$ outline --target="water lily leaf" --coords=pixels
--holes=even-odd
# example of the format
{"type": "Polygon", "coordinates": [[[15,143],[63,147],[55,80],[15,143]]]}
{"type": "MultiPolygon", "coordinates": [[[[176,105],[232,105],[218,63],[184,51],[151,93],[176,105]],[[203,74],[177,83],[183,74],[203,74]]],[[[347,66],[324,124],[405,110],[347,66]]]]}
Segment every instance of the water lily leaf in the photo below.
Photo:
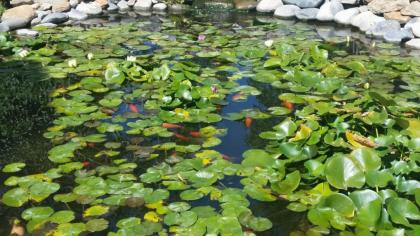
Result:
{"type": "Polygon", "coordinates": [[[242,161],[242,165],[248,167],[268,167],[273,165],[275,161],[275,159],[269,154],[265,151],[260,149],[250,149],[243,153],[244,160],[242,161]]]}
{"type": "Polygon", "coordinates": [[[183,200],[187,201],[191,201],[200,199],[205,196],[204,195],[202,192],[195,190],[186,190],[182,192],[181,191],[180,198],[183,200]]]}
{"type": "Polygon", "coordinates": [[[361,190],[352,192],[349,196],[352,200],[357,208],[357,223],[359,227],[366,228],[375,227],[375,226],[380,218],[381,214],[382,206],[382,201],[379,195],[375,192],[371,190],[367,189],[365,190],[361,190]]]}
{"type": "Polygon", "coordinates": [[[124,82],[125,78],[125,76],[124,74],[119,68],[114,65],[110,65],[105,72],[105,83],[108,84],[113,84],[120,85],[124,82]]]}
{"type": "Polygon", "coordinates": [[[390,215],[393,222],[404,225],[408,227],[411,227],[409,220],[419,220],[420,218],[420,212],[416,205],[414,203],[407,199],[403,198],[391,198],[387,200],[387,208],[389,215],[390,215]]]}
{"type": "Polygon", "coordinates": [[[361,61],[356,61],[352,60],[344,64],[344,66],[358,73],[363,75],[368,73],[367,69],[366,68],[363,63],[359,62],[361,61]]]}
{"type": "Polygon", "coordinates": [[[60,185],[57,183],[42,182],[38,182],[34,184],[29,188],[29,191],[31,199],[36,200],[34,201],[40,202],[47,198],[48,197],[53,193],[57,192],[60,188],[60,185]]]}
{"type": "Polygon", "coordinates": [[[86,225],[82,223],[63,223],[65,224],[60,224],[58,225],[56,233],[59,235],[73,236],[77,236],[78,235],[84,231],[86,231],[86,225]]]}
{"type": "Polygon", "coordinates": [[[102,231],[108,228],[108,224],[109,224],[107,220],[103,219],[91,219],[93,220],[89,220],[86,224],[86,230],[88,230],[90,232],[97,232],[102,231]]]}
{"type": "Polygon", "coordinates": [[[329,207],[333,209],[342,215],[347,217],[351,217],[354,215],[355,207],[354,203],[353,202],[349,197],[343,194],[339,193],[332,193],[331,195],[327,196],[321,204],[321,206],[325,207],[329,207]]]}
{"type": "Polygon", "coordinates": [[[255,231],[260,232],[268,230],[272,228],[272,224],[270,220],[268,218],[260,217],[253,217],[249,222],[249,227],[255,231]]]}
{"type": "Polygon", "coordinates": [[[49,217],[49,221],[59,224],[68,223],[74,220],[75,219],[75,215],[73,211],[67,210],[61,210],[63,211],[58,211],[53,214],[53,215],[49,217]]]}
{"type": "Polygon", "coordinates": [[[374,187],[386,187],[388,184],[393,178],[392,174],[389,171],[385,170],[371,170],[366,173],[366,181],[369,186],[374,187]]]}
{"type": "Polygon", "coordinates": [[[157,213],[153,211],[151,211],[147,212],[144,216],[144,220],[150,222],[155,222],[153,223],[159,222],[160,218],[158,214],[157,213]]]}
{"type": "Polygon", "coordinates": [[[8,173],[18,172],[22,170],[26,165],[26,164],[21,162],[17,162],[15,163],[7,164],[2,170],[3,172],[8,173]]]}
{"type": "Polygon", "coordinates": [[[175,212],[181,212],[189,210],[191,207],[188,203],[184,202],[175,202],[170,204],[169,203],[168,208],[171,210],[175,212]]]}
{"type": "Polygon", "coordinates": [[[93,206],[86,209],[83,214],[83,217],[98,216],[106,214],[109,210],[109,208],[108,206],[96,205],[97,206],[93,206]]]}
{"type": "Polygon", "coordinates": [[[52,215],[54,212],[54,210],[52,208],[48,207],[31,207],[33,208],[29,208],[23,211],[21,215],[22,218],[28,221],[30,220],[34,220],[45,219],[52,215]]]}
{"type": "Polygon", "coordinates": [[[365,177],[362,170],[355,161],[349,157],[344,155],[337,155],[332,157],[327,161],[325,171],[326,177],[329,183],[333,186],[340,189],[346,189],[349,187],[359,188],[363,186],[365,182],[365,177]]]}
{"type": "Polygon", "coordinates": [[[167,199],[169,196],[169,191],[168,191],[164,189],[158,189],[154,191],[153,192],[153,193],[146,195],[144,197],[145,202],[149,204],[151,203],[155,203],[162,200],[167,199]]]}
{"type": "Polygon", "coordinates": [[[141,224],[141,219],[136,217],[130,217],[128,218],[122,219],[117,222],[117,224],[116,224],[118,228],[128,228],[137,225],[141,224]]]}
{"type": "Polygon", "coordinates": [[[245,186],[243,191],[248,194],[251,198],[261,201],[268,202],[274,201],[277,199],[272,193],[270,189],[266,189],[254,184],[250,184],[245,186]]]}
{"type": "Polygon", "coordinates": [[[380,168],[381,164],[381,160],[377,154],[375,150],[368,148],[359,148],[351,152],[351,157],[356,164],[365,172],[371,170],[377,170],[380,168]]]}
{"type": "Polygon", "coordinates": [[[299,185],[301,179],[300,172],[296,170],[296,171],[286,175],[286,178],[282,181],[275,183],[272,184],[272,189],[278,193],[281,194],[289,194],[293,192],[299,185]]]}

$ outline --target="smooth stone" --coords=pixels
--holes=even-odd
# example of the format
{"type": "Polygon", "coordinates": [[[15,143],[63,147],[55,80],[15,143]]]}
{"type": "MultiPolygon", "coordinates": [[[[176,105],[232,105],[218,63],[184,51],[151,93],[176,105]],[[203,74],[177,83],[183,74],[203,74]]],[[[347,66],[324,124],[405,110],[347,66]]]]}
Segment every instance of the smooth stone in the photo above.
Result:
{"type": "Polygon", "coordinates": [[[316,20],[316,17],[319,11],[319,9],[317,8],[305,8],[296,12],[296,17],[301,20],[316,20]]]}
{"type": "Polygon", "coordinates": [[[102,13],[102,9],[96,2],[92,2],[88,3],[81,2],[75,9],[81,12],[85,13],[89,15],[98,15],[102,13]]]}
{"type": "Polygon", "coordinates": [[[31,0],[11,0],[10,3],[10,5],[14,7],[16,6],[25,5],[29,5],[35,3],[31,0]]]}
{"type": "Polygon", "coordinates": [[[364,12],[369,11],[368,7],[365,5],[363,6],[361,6],[358,8],[360,12],[364,12]]]}
{"type": "Polygon", "coordinates": [[[1,19],[3,23],[7,24],[10,30],[23,27],[27,25],[36,17],[36,13],[32,6],[30,5],[22,5],[6,10],[2,15],[1,19]]]}
{"type": "Polygon", "coordinates": [[[152,6],[152,0],[139,0],[135,3],[134,8],[135,10],[146,11],[150,10],[152,6]]]}
{"type": "Polygon", "coordinates": [[[135,5],[136,1],[137,0],[128,0],[127,3],[129,7],[133,7],[135,5]]]}
{"type": "Polygon", "coordinates": [[[405,43],[406,47],[416,49],[420,49],[420,38],[414,38],[416,39],[412,39],[408,41],[405,43]]]}
{"type": "Polygon", "coordinates": [[[402,41],[412,39],[414,38],[414,36],[412,32],[406,29],[402,29],[398,31],[391,31],[387,32],[384,36],[385,41],[390,42],[399,43],[402,41]]]}
{"type": "Polygon", "coordinates": [[[30,24],[32,26],[34,26],[40,24],[42,20],[42,18],[38,16],[38,17],[33,19],[30,24]]]}
{"type": "Polygon", "coordinates": [[[391,32],[395,32],[400,31],[400,25],[398,21],[392,20],[387,20],[379,22],[372,27],[367,33],[367,34],[372,35],[375,37],[382,38],[386,33],[391,32]]]}
{"type": "Polygon", "coordinates": [[[72,20],[79,21],[86,20],[88,18],[88,14],[84,13],[74,9],[72,9],[68,14],[69,19],[72,20]]]}
{"type": "Polygon", "coordinates": [[[8,25],[4,23],[0,23],[0,32],[8,32],[10,29],[8,25]]]}
{"type": "Polygon", "coordinates": [[[108,6],[108,0],[95,0],[94,2],[98,5],[103,9],[107,6],[108,6]]]}
{"type": "Polygon", "coordinates": [[[118,11],[119,7],[115,4],[109,1],[108,4],[108,6],[107,11],[112,12],[118,11]]]}
{"type": "Polygon", "coordinates": [[[416,37],[420,37],[420,22],[416,22],[418,23],[414,23],[411,27],[411,29],[413,33],[416,37]]]}
{"type": "Polygon", "coordinates": [[[283,5],[283,4],[282,0],[260,0],[262,1],[258,2],[256,9],[259,12],[272,12],[276,10],[279,6],[283,5]]]}
{"type": "Polygon", "coordinates": [[[68,20],[69,17],[68,16],[66,13],[51,13],[42,19],[41,23],[52,23],[57,24],[62,23],[68,20]]]}
{"type": "Polygon", "coordinates": [[[125,11],[129,9],[130,8],[125,0],[121,0],[117,5],[118,7],[121,11],[125,11]]]}
{"type": "Polygon", "coordinates": [[[324,0],[283,0],[283,3],[286,4],[290,4],[295,5],[301,8],[316,8],[320,6],[324,3],[324,0]]]}
{"type": "Polygon", "coordinates": [[[275,10],[274,15],[275,16],[282,18],[287,19],[295,17],[297,11],[301,10],[298,6],[294,5],[282,5],[275,10]]]}
{"type": "Polygon", "coordinates": [[[241,10],[250,10],[255,9],[258,3],[254,0],[236,0],[234,1],[235,7],[236,9],[241,10]]]}
{"type": "Polygon", "coordinates": [[[56,0],[52,2],[52,11],[55,12],[64,12],[68,11],[71,7],[69,2],[67,1],[69,0],[56,0]]]}
{"type": "Polygon", "coordinates": [[[404,25],[404,29],[411,29],[414,24],[418,22],[420,22],[420,17],[415,17],[413,18],[408,22],[404,25]]]}
{"type": "Polygon", "coordinates": [[[38,9],[39,10],[43,11],[50,10],[52,9],[52,5],[48,3],[43,3],[43,5],[42,3],[38,9]]]}
{"type": "Polygon", "coordinates": [[[420,15],[420,2],[418,1],[412,1],[409,6],[406,7],[401,10],[401,14],[404,15],[415,16],[419,17],[420,15]]]}
{"type": "Polygon", "coordinates": [[[38,35],[39,33],[38,31],[27,29],[20,29],[16,31],[16,34],[19,36],[27,36],[34,37],[38,35]]]}
{"type": "Polygon", "coordinates": [[[354,16],[358,15],[360,12],[358,8],[350,8],[345,10],[344,10],[337,13],[334,17],[334,21],[340,24],[349,25],[350,25],[352,20],[354,16]]]}
{"type": "Polygon", "coordinates": [[[354,5],[359,4],[359,0],[338,0],[343,4],[354,5]]]}
{"type": "Polygon", "coordinates": [[[374,0],[368,4],[368,6],[369,10],[376,14],[381,14],[383,13],[397,11],[402,9],[406,7],[410,4],[410,0],[374,0]]]}
{"type": "Polygon", "coordinates": [[[320,8],[318,13],[316,17],[318,21],[332,21],[337,13],[343,10],[344,10],[344,8],[342,4],[340,2],[336,0],[332,0],[332,1],[325,2],[320,8]]]}
{"type": "Polygon", "coordinates": [[[79,0],[69,0],[69,3],[72,8],[76,7],[79,3],[79,0]]]}
{"type": "Polygon", "coordinates": [[[377,23],[386,20],[382,17],[380,17],[376,15],[369,11],[366,11],[354,16],[351,22],[352,25],[359,28],[360,30],[365,32],[369,30],[377,23]]]}
{"type": "Polygon", "coordinates": [[[39,19],[40,17],[41,19],[47,15],[52,13],[52,11],[50,10],[46,10],[48,11],[36,11],[36,13],[39,19]]]}
{"type": "Polygon", "coordinates": [[[33,28],[37,29],[35,28],[39,27],[52,28],[58,27],[57,26],[57,24],[51,23],[42,23],[40,24],[39,24],[33,28]]]}
{"type": "Polygon", "coordinates": [[[165,11],[167,9],[167,5],[164,3],[156,3],[158,4],[154,4],[152,8],[154,11],[165,11]]]}
{"type": "Polygon", "coordinates": [[[384,13],[384,18],[388,20],[397,20],[400,24],[404,24],[408,22],[411,18],[412,17],[402,15],[399,11],[395,11],[395,12],[384,13]]]}

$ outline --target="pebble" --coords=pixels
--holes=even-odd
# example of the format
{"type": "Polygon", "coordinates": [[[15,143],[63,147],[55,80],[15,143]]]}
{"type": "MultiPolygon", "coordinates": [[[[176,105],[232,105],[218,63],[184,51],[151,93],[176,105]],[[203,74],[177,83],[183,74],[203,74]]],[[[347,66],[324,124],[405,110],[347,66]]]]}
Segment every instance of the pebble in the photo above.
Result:
{"type": "Polygon", "coordinates": [[[20,29],[16,31],[16,34],[19,36],[27,36],[34,37],[38,35],[39,33],[38,31],[29,29],[20,29]]]}
{"type": "Polygon", "coordinates": [[[319,11],[319,9],[317,8],[305,8],[296,12],[296,17],[301,20],[316,20],[316,17],[319,11]]]}
{"type": "Polygon", "coordinates": [[[282,5],[275,10],[274,15],[275,16],[282,18],[287,19],[295,17],[297,11],[301,10],[298,6],[292,5],[282,5]]]}
{"type": "Polygon", "coordinates": [[[337,13],[334,17],[334,21],[340,24],[349,25],[350,25],[352,20],[354,16],[358,15],[360,12],[359,8],[350,8],[345,10],[344,10],[337,13]]]}

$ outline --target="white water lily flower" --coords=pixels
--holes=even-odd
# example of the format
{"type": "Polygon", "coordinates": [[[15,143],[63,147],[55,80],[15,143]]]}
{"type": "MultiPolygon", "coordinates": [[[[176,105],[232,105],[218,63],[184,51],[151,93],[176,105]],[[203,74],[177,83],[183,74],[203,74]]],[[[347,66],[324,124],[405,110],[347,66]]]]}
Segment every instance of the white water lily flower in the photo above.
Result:
{"type": "Polygon", "coordinates": [[[77,60],[76,59],[72,59],[68,61],[68,66],[71,67],[77,67],[77,60]]]}
{"type": "Polygon", "coordinates": [[[168,103],[172,101],[172,97],[170,96],[163,96],[162,99],[163,102],[168,103]]]}
{"type": "Polygon", "coordinates": [[[18,54],[21,58],[26,57],[29,53],[30,52],[24,49],[23,49],[19,51],[18,54]]]}
{"type": "Polygon", "coordinates": [[[88,53],[87,55],[87,59],[90,60],[92,60],[94,55],[92,54],[94,53],[88,53]]]}
{"type": "Polygon", "coordinates": [[[274,41],[272,40],[267,40],[264,42],[265,46],[270,47],[272,46],[274,41]]]}
{"type": "Polygon", "coordinates": [[[134,56],[127,56],[126,60],[130,62],[134,62],[138,59],[134,56]]]}

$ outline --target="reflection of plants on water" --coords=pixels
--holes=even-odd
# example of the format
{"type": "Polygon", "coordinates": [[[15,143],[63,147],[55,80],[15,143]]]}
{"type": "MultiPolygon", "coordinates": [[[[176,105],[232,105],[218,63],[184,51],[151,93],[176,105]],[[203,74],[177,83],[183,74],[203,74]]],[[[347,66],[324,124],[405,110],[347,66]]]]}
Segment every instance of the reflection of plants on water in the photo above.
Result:
{"type": "MultiPolygon", "coordinates": [[[[250,199],[262,202],[288,201],[287,209],[298,212],[306,212],[308,221],[298,230],[317,235],[341,231],[346,234],[369,232],[415,234],[415,221],[420,218],[418,209],[419,183],[414,177],[418,171],[419,133],[418,104],[412,101],[418,93],[418,60],[398,57],[338,56],[331,59],[325,45],[315,41],[301,42],[293,38],[274,38],[272,46],[264,43],[267,32],[279,26],[263,25],[237,29],[235,34],[230,26],[191,23],[189,30],[180,31],[171,22],[163,21],[160,32],[137,30],[148,23],[139,23],[85,30],[80,28],[45,29],[38,40],[11,41],[10,48],[25,46],[30,49],[26,58],[43,62],[50,80],[63,80],[67,83],[51,92],[51,104],[57,115],[44,135],[54,145],[47,154],[54,167],[42,173],[30,171],[20,176],[11,175],[5,180],[6,191],[2,197],[3,204],[21,209],[28,232],[45,231],[75,235],[84,232],[116,231],[112,235],[144,235],[176,233],[182,235],[220,234],[225,235],[249,235],[271,229],[273,223],[264,215],[252,209],[250,199]],[[221,140],[230,127],[213,126],[223,120],[231,120],[243,123],[250,130],[248,140],[251,149],[245,150],[241,163],[233,163],[228,156],[215,150],[214,146],[225,145],[221,140]],[[220,111],[227,105],[255,97],[260,100],[252,107],[245,107],[239,111],[220,111]],[[237,177],[243,187],[226,187],[223,180],[237,177]],[[393,94],[396,76],[406,83],[396,85],[403,89],[397,94],[393,94]],[[131,208],[138,210],[130,214],[118,215],[122,210],[131,208]],[[49,43],[42,47],[30,47],[44,40],[49,43]],[[111,220],[119,229],[108,229],[111,220]]],[[[10,163],[2,171],[8,173],[27,171],[26,163],[10,163]]]]}

